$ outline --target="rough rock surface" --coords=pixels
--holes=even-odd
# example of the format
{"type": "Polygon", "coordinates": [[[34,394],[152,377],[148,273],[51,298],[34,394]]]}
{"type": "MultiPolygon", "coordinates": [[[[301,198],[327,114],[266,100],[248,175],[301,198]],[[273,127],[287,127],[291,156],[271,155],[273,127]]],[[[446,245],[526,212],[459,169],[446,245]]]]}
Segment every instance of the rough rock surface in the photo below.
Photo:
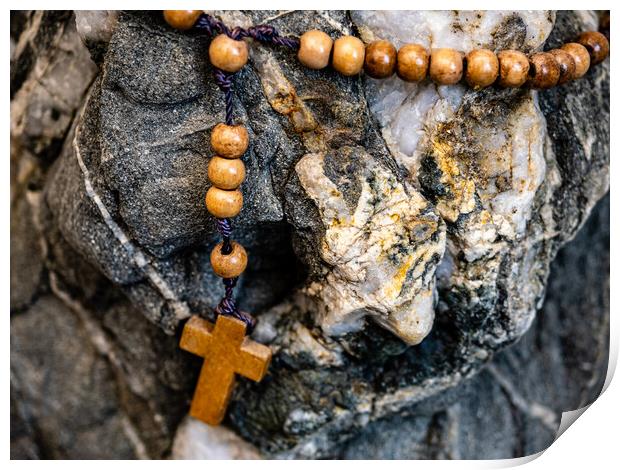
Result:
{"type": "MultiPolygon", "coordinates": [[[[608,334],[608,204],[601,204],[584,234],[560,256],[548,285],[549,267],[559,248],[576,234],[609,185],[609,74],[606,62],[580,81],[543,93],[491,89],[483,91],[341,77],[331,71],[310,71],[300,67],[291,51],[254,45],[249,65],[235,78],[235,118],[249,128],[252,144],[246,156],[245,207],[235,223],[236,238],[247,247],[252,261],[238,289],[241,306],[260,317],[255,337],[271,345],[275,353],[269,376],[259,385],[240,380],[225,424],[268,457],[460,458],[511,457],[536,452],[551,443],[561,412],[593,400],[604,379],[608,334]],[[549,299],[537,317],[547,288],[549,299]]],[[[100,71],[80,42],[73,17],[67,13],[18,12],[13,15],[11,29],[11,215],[12,453],[19,457],[120,457],[157,458],[169,455],[176,430],[187,409],[201,360],[179,350],[176,345],[182,321],[195,312],[209,317],[222,292],[207,259],[217,236],[203,205],[209,129],[223,119],[223,101],[205,58],[208,37],[171,31],[156,13],[80,14],[77,27],[100,71]],[[32,334],[46,331],[46,341],[32,334]]],[[[508,13],[408,12],[395,19],[385,12],[251,12],[219,12],[231,25],[267,22],[292,35],[317,27],[335,36],[350,31],[368,40],[379,33],[398,44],[413,37],[431,46],[537,49],[553,46],[596,23],[591,13],[508,13]]],[[[183,436],[193,431],[184,422],[174,449],[187,449],[183,436]]],[[[216,447],[235,439],[219,435],[216,447]]]]}

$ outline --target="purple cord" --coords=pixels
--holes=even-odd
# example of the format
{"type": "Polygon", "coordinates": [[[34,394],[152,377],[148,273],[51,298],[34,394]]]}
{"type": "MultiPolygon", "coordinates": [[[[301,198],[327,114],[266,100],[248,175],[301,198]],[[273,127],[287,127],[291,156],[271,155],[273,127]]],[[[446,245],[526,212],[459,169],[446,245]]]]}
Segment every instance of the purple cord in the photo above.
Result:
{"type": "Polygon", "coordinates": [[[225,288],[225,295],[216,308],[215,311],[217,315],[228,315],[243,321],[246,325],[246,334],[251,334],[256,324],[256,319],[245,312],[240,311],[237,307],[233,297],[234,291],[238,278],[225,278],[223,281],[225,288]]]}
{"type": "Polygon", "coordinates": [[[233,74],[227,73],[220,69],[216,68],[214,73],[216,82],[225,95],[226,121],[226,125],[233,125],[233,105],[232,82],[233,74]]]}
{"type": "Polygon", "coordinates": [[[207,14],[202,14],[196,23],[195,28],[207,31],[209,35],[221,34],[225,34],[233,39],[237,40],[249,37],[264,43],[279,45],[295,49],[299,49],[299,38],[288,36],[281,36],[273,26],[267,25],[261,25],[253,26],[247,29],[236,27],[231,30],[222,22],[207,14]]]}
{"type": "Polygon", "coordinates": [[[217,228],[221,235],[223,239],[222,254],[227,255],[232,252],[231,238],[232,232],[232,228],[230,220],[226,218],[222,219],[220,218],[216,218],[217,228]]]}
{"type": "MultiPolygon", "coordinates": [[[[195,28],[206,31],[209,35],[225,34],[233,39],[238,40],[249,37],[264,43],[283,46],[295,49],[299,49],[299,39],[294,37],[281,37],[274,27],[267,25],[254,26],[247,29],[236,27],[231,30],[222,22],[207,14],[202,14],[196,23],[195,28]]],[[[250,315],[238,309],[234,299],[234,291],[238,278],[224,278],[225,294],[215,310],[217,315],[228,315],[243,321],[246,325],[246,334],[251,334],[256,324],[256,320],[250,315]]],[[[215,67],[214,73],[216,82],[224,94],[225,100],[225,119],[227,125],[233,125],[233,75],[215,67]]],[[[227,255],[233,251],[231,242],[232,228],[230,220],[217,218],[217,227],[223,239],[221,254],[227,255]]]]}

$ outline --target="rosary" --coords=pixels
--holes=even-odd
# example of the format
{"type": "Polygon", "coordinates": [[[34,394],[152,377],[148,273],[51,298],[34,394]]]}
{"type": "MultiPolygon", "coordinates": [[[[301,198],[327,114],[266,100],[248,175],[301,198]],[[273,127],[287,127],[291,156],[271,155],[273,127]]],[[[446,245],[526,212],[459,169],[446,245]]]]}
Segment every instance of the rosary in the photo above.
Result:
{"type": "MultiPolygon", "coordinates": [[[[463,79],[474,91],[493,85],[506,88],[529,87],[536,89],[547,89],[584,76],[591,66],[603,62],[610,52],[608,38],[600,32],[584,32],[558,49],[526,55],[517,50],[503,50],[497,53],[487,49],[477,49],[466,54],[450,48],[440,48],[430,51],[418,44],[406,44],[398,50],[388,41],[379,40],[366,45],[356,36],[342,36],[335,40],[322,31],[315,30],[307,31],[299,38],[282,36],[270,25],[259,25],[245,29],[238,27],[231,29],[213,17],[198,10],[164,10],[163,15],[169,25],[180,30],[199,29],[213,37],[207,53],[215,71],[215,80],[225,96],[225,123],[216,124],[211,133],[211,147],[216,154],[208,163],[208,176],[212,185],[206,193],[206,208],[215,217],[222,240],[211,252],[210,259],[215,274],[223,279],[225,295],[215,309],[217,315],[215,324],[195,315],[185,324],[180,343],[182,349],[205,358],[192,401],[190,415],[208,424],[217,425],[223,420],[233,390],[236,373],[258,382],[265,376],[271,359],[271,349],[248,338],[256,323],[252,316],[238,309],[233,298],[234,289],[238,278],[246,268],[248,258],[244,248],[231,239],[232,229],[230,219],[239,214],[244,199],[239,188],[245,177],[245,166],[241,159],[249,144],[248,132],[243,126],[233,124],[233,75],[243,68],[249,58],[246,37],[267,44],[286,47],[297,51],[298,60],[307,68],[318,70],[330,65],[344,76],[355,76],[362,72],[375,79],[385,79],[396,73],[403,81],[418,82],[428,78],[439,85],[454,85],[463,79]]],[[[601,28],[607,30],[608,24],[601,28]]]]}

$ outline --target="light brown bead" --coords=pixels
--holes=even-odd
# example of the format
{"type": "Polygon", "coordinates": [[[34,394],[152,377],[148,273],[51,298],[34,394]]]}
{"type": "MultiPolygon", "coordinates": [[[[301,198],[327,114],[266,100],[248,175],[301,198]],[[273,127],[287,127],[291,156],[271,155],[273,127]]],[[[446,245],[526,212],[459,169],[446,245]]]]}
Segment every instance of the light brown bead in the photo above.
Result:
{"type": "Polygon", "coordinates": [[[242,40],[235,40],[224,34],[220,34],[213,39],[209,47],[209,54],[210,62],[216,67],[227,72],[232,73],[239,71],[247,62],[248,58],[248,53],[247,44],[242,40]]]}
{"type": "Polygon", "coordinates": [[[218,243],[211,252],[210,259],[211,264],[216,275],[225,278],[234,278],[239,276],[243,273],[247,266],[247,254],[244,248],[238,243],[233,241],[231,244],[232,251],[227,254],[222,253],[223,242],[218,243]]]}
{"type": "Polygon", "coordinates": [[[164,18],[167,23],[174,28],[181,30],[187,30],[192,28],[202,13],[202,10],[164,10],[163,13],[164,18]]]}
{"type": "Polygon", "coordinates": [[[426,76],[429,65],[429,55],[427,50],[422,46],[418,44],[408,44],[401,47],[398,52],[397,59],[397,75],[403,80],[409,82],[417,82],[423,80],[426,76]]]}
{"type": "Polygon", "coordinates": [[[497,55],[499,63],[499,77],[498,84],[503,87],[520,87],[527,81],[529,69],[529,60],[525,54],[519,51],[513,50],[502,50],[497,55]]]}
{"type": "Polygon", "coordinates": [[[575,63],[575,70],[573,76],[574,79],[581,78],[588,70],[590,66],[590,56],[587,50],[583,45],[576,43],[566,43],[560,48],[569,53],[572,57],[575,63]]]}
{"type": "Polygon", "coordinates": [[[300,38],[300,47],[298,53],[298,60],[307,67],[313,69],[323,69],[329,64],[329,60],[333,44],[333,40],[324,32],[317,30],[312,30],[304,33],[300,38]]]}
{"type": "Polygon", "coordinates": [[[450,48],[432,49],[430,62],[429,73],[432,80],[438,84],[443,85],[449,85],[458,83],[462,79],[463,65],[463,57],[462,53],[450,48]]]}
{"type": "Polygon", "coordinates": [[[494,83],[497,78],[499,71],[499,62],[496,55],[491,50],[485,49],[474,50],[467,54],[466,59],[466,71],[465,75],[467,83],[472,87],[477,89],[486,87],[494,83]]]}
{"type": "Polygon", "coordinates": [[[230,159],[222,158],[218,156],[211,157],[208,167],[208,175],[209,179],[214,186],[221,189],[230,190],[238,188],[245,178],[245,164],[239,159],[230,159]]]}
{"type": "Polygon", "coordinates": [[[332,64],[335,70],[346,76],[350,76],[357,75],[362,69],[364,64],[365,50],[363,42],[358,38],[351,36],[344,36],[339,38],[334,42],[333,51],[332,64]]]}
{"type": "Polygon", "coordinates": [[[212,186],[207,192],[205,200],[208,211],[214,216],[218,218],[227,218],[237,216],[241,209],[243,204],[243,197],[241,191],[237,190],[225,190],[212,186]]]}
{"type": "Polygon", "coordinates": [[[394,74],[397,57],[397,53],[396,49],[389,41],[383,40],[379,40],[371,43],[366,47],[364,69],[366,74],[373,78],[379,79],[388,78],[394,74]]]}
{"type": "Polygon", "coordinates": [[[576,42],[584,46],[588,51],[590,55],[591,63],[593,65],[600,63],[609,55],[609,43],[606,37],[602,34],[596,31],[588,31],[580,34],[576,42]]]}
{"type": "Polygon", "coordinates": [[[560,74],[560,67],[552,54],[545,52],[540,52],[530,55],[530,63],[529,78],[528,82],[531,87],[537,89],[547,89],[555,86],[558,82],[560,74]]]}
{"type": "Polygon", "coordinates": [[[219,156],[226,158],[238,158],[242,156],[248,148],[249,138],[246,128],[241,125],[230,126],[223,123],[218,123],[213,129],[211,133],[211,145],[215,153],[219,156]]]}
{"type": "Polygon", "coordinates": [[[575,62],[571,54],[561,49],[554,49],[548,52],[553,55],[560,68],[560,75],[558,81],[558,85],[561,85],[574,78],[575,68],[575,62]]]}

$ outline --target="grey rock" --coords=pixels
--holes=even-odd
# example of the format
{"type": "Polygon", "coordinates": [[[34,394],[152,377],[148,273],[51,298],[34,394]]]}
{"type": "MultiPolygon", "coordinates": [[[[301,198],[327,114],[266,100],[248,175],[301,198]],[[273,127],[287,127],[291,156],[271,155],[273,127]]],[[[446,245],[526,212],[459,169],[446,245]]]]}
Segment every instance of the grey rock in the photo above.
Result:
{"type": "Polygon", "coordinates": [[[118,458],[133,458],[135,454],[125,434],[123,421],[118,411],[119,404],[115,395],[115,385],[112,372],[107,362],[97,354],[96,350],[86,337],[75,316],[56,297],[43,297],[29,311],[13,319],[11,323],[12,348],[11,353],[11,376],[14,387],[19,391],[20,399],[28,404],[27,415],[21,418],[33,428],[42,457],[60,459],[106,458],[109,449],[114,449],[118,458]],[[33,336],[37,337],[36,341],[29,340],[33,336]]]}
{"type": "MultiPolygon", "coordinates": [[[[480,228],[485,208],[477,191],[471,207],[457,203],[441,184],[442,158],[436,147],[426,147],[419,166],[405,164],[376,108],[382,97],[371,80],[303,69],[289,50],[252,45],[250,65],[235,77],[235,119],[247,126],[251,136],[242,214],[234,220],[235,238],[247,248],[252,261],[237,290],[240,306],[260,317],[255,336],[276,352],[268,377],[258,385],[240,379],[225,424],[269,457],[470,458],[525,455],[549,444],[560,409],[546,399],[538,381],[547,367],[553,368],[555,385],[574,372],[556,356],[569,343],[577,348],[571,364],[591,362],[597,378],[578,376],[598,384],[605,350],[605,294],[589,297],[590,312],[603,321],[596,335],[598,357],[584,351],[593,334],[576,321],[563,337],[559,323],[535,318],[548,286],[549,265],[562,245],[572,238],[609,186],[609,64],[602,64],[580,81],[543,93],[500,90],[461,93],[443,126],[446,152],[480,187],[483,171],[475,165],[476,136],[511,127],[514,118],[527,113],[541,129],[537,137],[545,169],[519,222],[522,231],[503,232],[482,259],[472,255],[471,234],[480,228]],[[326,204],[354,212],[374,193],[373,208],[391,200],[387,187],[404,189],[431,231],[415,231],[400,250],[386,252],[404,275],[389,302],[372,291],[369,277],[332,276],[341,267],[324,248],[333,231],[326,204]],[[309,167],[337,189],[339,197],[322,197],[298,165],[312,154],[327,164],[309,167]],[[324,314],[339,311],[325,293],[330,286],[337,292],[356,292],[359,304],[344,303],[336,320],[324,314]],[[432,330],[417,347],[430,328],[425,326],[415,339],[405,327],[412,318],[429,323],[437,312],[432,330]],[[430,301],[413,309],[406,303],[423,293],[430,301]],[[530,339],[542,321],[545,341],[530,339]],[[376,184],[377,173],[394,182],[376,184]],[[412,437],[407,443],[395,437],[402,433],[412,437]],[[471,442],[480,435],[489,437],[477,444],[471,442]],[[525,369],[526,380],[514,380],[525,369]],[[518,346],[501,351],[521,338],[518,346]],[[476,375],[490,359],[490,367],[476,375]]],[[[183,321],[194,313],[210,318],[223,290],[207,261],[218,234],[203,205],[210,129],[224,118],[223,100],[204,55],[209,41],[203,34],[173,32],[155,12],[121,12],[116,25],[87,44],[101,69],[93,83],[94,65],[84,66],[88,73],[67,75],[73,87],[54,87],[63,75],[58,67],[46,82],[55,94],[71,93],[64,116],[50,140],[34,117],[49,114],[55,103],[23,88],[36,74],[16,45],[13,61],[26,78],[15,80],[12,163],[31,159],[34,170],[22,178],[12,169],[15,192],[14,208],[28,216],[12,226],[17,253],[36,252],[11,280],[15,289],[12,334],[23,346],[15,350],[11,363],[27,365],[14,379],[14,401],[32,418],[19,418],[42,431],[45,449],[24,430],[15,436],[14,450],[22,454],[79,455],[65,440],[50,440],[55,429],[76,433],[73,422],[51,412],[47,422],[41,410],[59,399],[44,396],[33,362],[42,352],[29,333],[30,321],[48,322],[51,294],[70,309],[56,327],[63,336],[78,330],[71,347],[90,345],[92,359],[118,386],[81,402],[83,382],[65,390],[77,413],[87,404],[94,412],[109,409],[111,432],[121,426],[130,443],[113,441],[107,447],[116,455],[162,458],[170,451],[175,431],[185,414],[201,361],[176,347],[183,321]],[[37,230],[23,238],[30,217],[37,230]]],[[[371,35],[374,26],[356,12],[217,12],[232,25],[269,21],[287,35],[317,27],[333,35],[357,31],[371,35]]],[[[553,27],[549,45],[587,26],[593,15],[566,12],[538,17],[520,13],[501,23],[487,46],[537,48],[526,41],[527,26],[553,27]]],[[[371,252],[372,242],[363,237],[351,244],[354,262],[371,252]]],[[[80,436],[83,455],[99,455],[93,446],[100,429],[80,436]]],[[[575,404],[574,393],[589,401],[595,394],[576,385],[568,390],[561,406],[575,404]]],[[[58,348],[55,371],[70,368],[58,348]]],[[[74,26],[61,29],[71,33],[72,48],[81,43],[74,26]]],[[[30,17],[14,21],[36,30],[30,17]]],[[[493,188],[510,193],[510,185],[495,182],[493,188]]],[[[608,280],[592,259],[590,269],[608,280]]],[[[13,43],[24,42],[17,25],[13,43]]],[[[606,253],[602,241],[592,253],[606,253]]],[[[378,278],[393,276],[385,267],[378,278]]]]}

